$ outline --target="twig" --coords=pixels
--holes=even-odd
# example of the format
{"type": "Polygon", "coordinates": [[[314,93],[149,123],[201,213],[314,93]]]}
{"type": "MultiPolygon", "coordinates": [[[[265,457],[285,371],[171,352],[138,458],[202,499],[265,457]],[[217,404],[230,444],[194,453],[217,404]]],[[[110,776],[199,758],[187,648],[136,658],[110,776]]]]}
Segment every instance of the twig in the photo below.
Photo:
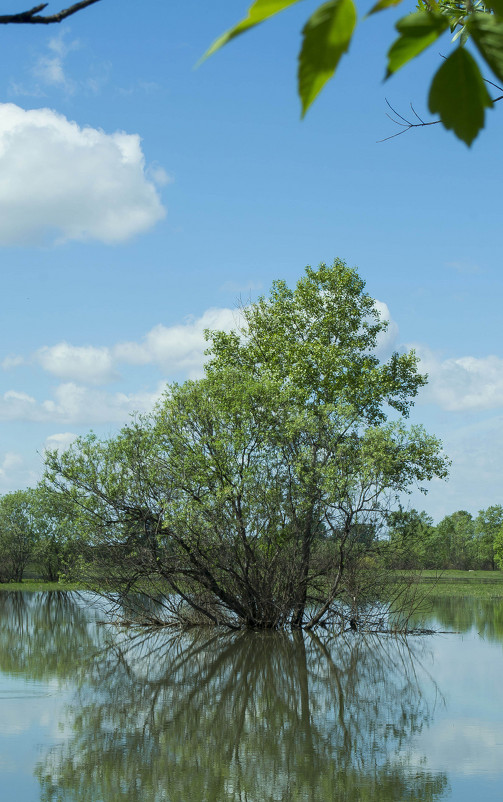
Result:
{"type": "Polygon", "coordinates": [[[386,98],[386,103],[393,113],[394,117],[387,113],[386,116],[394,123],[402,127],[402,129],[394,134],[377,141],[380,143],[387,141],[400,135],[408,131],[413,128],[430,126],[431,125],[439,124],[442,120],[435,120],[427,122],[424,122],[415,111],[411,103],[410,105],[413,113],[420,122],[414,122],[402,116],[394,109],[386,98]]]}
{"type": "MultiPolygon", "coordinates": [[[[411,103],[410,105],[412,112],[419,122],[415,122],[402,116],[397,110],[392,107],[387,98],[385,98],[386,103],[391,110],[392,114],[386,113],[386,116],[396,125],[400,126],[402,129],[394,134],[377,141],[379,143],[385,142],[405,133],[411,129],[439,124],[442,121],[438,119],[426,122],[418,115],[411,103]]],[[[503,87],[500,86],[487,79],[483,79],[486,83],[503,92],[503,87]]],[[[503,100],[503,95],[491,99],[493,104],[499,101],[503,100]]]]}
{"type": "Polygon", "coordinates": [[[48,5],[48,3],[42,3],[27,11],[10,15],[0,15],[0,24],[46,24],[57,23],[83,9],[99,1],[100,0],[81,0],[81,1],[55,14],[47,16],[40,16],[39,12],[43,11],[48,5]]]}

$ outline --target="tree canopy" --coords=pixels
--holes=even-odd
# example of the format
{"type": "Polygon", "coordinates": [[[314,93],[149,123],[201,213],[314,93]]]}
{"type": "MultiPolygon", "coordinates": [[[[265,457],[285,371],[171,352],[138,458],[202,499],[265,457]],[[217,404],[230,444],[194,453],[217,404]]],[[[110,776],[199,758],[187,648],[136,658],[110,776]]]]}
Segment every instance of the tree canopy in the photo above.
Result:
{"type": "Polygon", "coordinates": [[[48,455],[47,485],[73,503],[90,547],[88,556],[96,569],[95,584],[126,600],[132,589],[145,588],[177,620],[198,618],[231,627],[310,627],[335,619],[343,628],[351,617],[368,615],[366,604],[379,596],[379,528],[394,496],[435,476],[446,476],[447,462],[438,440],[419,427],[403,423],[425,378],[418,373],[415,353],[394,354],[382,364],[374,353],[378,336],[387,326],[356,272],[337,259],[332,266],[308,267],[294,290],[277,280],[269,295],[242,310],[243,323],[234,333],[208,332],[208,359],[202,379],[169,386],[153,414],[136,420],[107,442],[92,435],[75,442],[67,452],[48,455]]]}
{"type": "MultiPolygon", "coordinates": [[[[438,115],[445,128],[452,129],[456,136],[470,145],[484,126],[485,110],[502,97],[491,98],[488,87],[492,82],[484,79],[479,65],[466,45],[472,44],[482,64],[499,83],[503,83],[503,0],[419,0],[415,11],[407,14],[396,23],[397,37],[388,49],[385,75],[387,79],[450,31],[454,48],[442,62],[432,79],[429,91],[428,104],[430,112],[438,115]]],[[[357,24],[358,15],[354,0],[329,0],[316,8],[302,29],[302,42],[298,60],[298,90],[303,117],[328,80],[333,77],[341,58],[349,49],[357,24]]],[[[242,20],[216,40],[205,56],[210,55],[233,39],[296,3],[300,0],[255,0],[242,20]]],[[[399,5],[403,0],[378,0],[364,18],[399,5]]]]}

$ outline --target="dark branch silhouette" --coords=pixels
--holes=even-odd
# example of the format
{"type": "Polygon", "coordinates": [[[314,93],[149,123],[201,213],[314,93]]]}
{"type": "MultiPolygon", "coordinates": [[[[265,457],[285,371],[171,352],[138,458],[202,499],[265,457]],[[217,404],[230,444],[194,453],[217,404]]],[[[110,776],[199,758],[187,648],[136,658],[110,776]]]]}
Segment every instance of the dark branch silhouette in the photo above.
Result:
{"type": "MultiPolygon", "coordinates": [[[[385,113],[388,118],[402,129],[393,134],[378,141],[378,143],[384,142],[403,134],[413,128],[423,127],[440,124],[442,120],[438,119],[428,121],[424,121],[418,114],[410,102],[410,108],[417,121],[408,119],[401,115],[396,109],[392,107],[387,98],[384,100],[393,114],[385,113]]],[[[503,87],[495,83],[488,79],[484,79],[485,83],[493,87],[503,93],[503,87]]],[[[503,94],[491,99],[493,104],[503,100],[503,94]]]]}
{"type": "Polygon", "coordinates": [[[42,3],[27,11],[15,14],[7,15],[0,15],[0,24],[46,24],[57,23],[83,9],[99,1],[100,0],[81,0],[81,1],[53,15],[43,16],[38,14],[48,6],[48,3],[42,3]]]}

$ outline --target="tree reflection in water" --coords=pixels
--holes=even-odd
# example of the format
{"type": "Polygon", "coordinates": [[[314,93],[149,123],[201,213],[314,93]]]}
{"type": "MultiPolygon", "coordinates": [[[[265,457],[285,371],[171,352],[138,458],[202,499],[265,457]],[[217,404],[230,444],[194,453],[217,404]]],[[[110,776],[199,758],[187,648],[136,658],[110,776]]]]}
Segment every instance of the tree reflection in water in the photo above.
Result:
{"type": "Polygon", "coordinates": [[[434,597],[431,601],[432,614],[442,628],[450,628],[456,631],[465,633],[472,629],[477,631],[485,640],[503,643],[503,599],[470,598],[456,597],[434,597]]]}
{"type": "Polygon", "coordinates": [[[98,635],[92,625],[93,615],[89,606],[89,593],[82,597],[78,593],[58,592],[45,592],[31,593],[2,591],[0,595],[0,671],[7,674],[25,676],[30,679],[40,681],[56,678],[60,680],[73,679],[76,663],[81,655],[91,656],[98,647],[98,635]]]}
{"type": "MultiPolygon", "coordinates": [[[[72,676],[77,686],[74,701],[68,711],[69,739],[49,751],[35,769],[41,786],[41,802],[162,802],[299,802],[333,800],[349,802],[404,802],[440,800],[447,791],[446,775],[406,766],[410,738],[428,724],[433,713],[420,690],[420,655],[412,653],[406,642],[384,637],[369,640],[358,635],[330,640],[303,633],[240,633],[226,636],[209,630],[174,635],[165,632],[132,634],[90,624],[84,609],[67,598],[43,598],[40,607],[24,598],[25,610],[14,597],[5,603],[18,605],[17,620],[34,639],[29,649],[14,622],[10,634],[2,628],[2,656],[14,645],[16,632],[25,649],[17,648],[23,674],[72,676]],[[84,648],[90,659],[78,659],[84,648]]],[[[416,638],[414,649],[424,652],[427,642],[416,638]]]]}

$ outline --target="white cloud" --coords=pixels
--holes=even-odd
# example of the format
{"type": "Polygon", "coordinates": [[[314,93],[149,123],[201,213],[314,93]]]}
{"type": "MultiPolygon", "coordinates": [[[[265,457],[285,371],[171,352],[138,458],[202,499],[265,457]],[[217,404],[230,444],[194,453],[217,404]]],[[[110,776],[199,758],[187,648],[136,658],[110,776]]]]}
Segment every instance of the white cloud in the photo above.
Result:
{"type": "Polygon", "coordinates": [[[434,480],[428,484],[428,493],[427,498],[415,491],[410,498],[411,506],[421,509],[427,509],[436,522],[457,509],[465,509],[476,515],[478,510],[503,502],[501,483],[501,477],[503,473],[503,416],[499,415],[467,424],[463,415],[463,425],[456,428],[448,415],[436,412],[433,421],[429,421],[427,428],[441,438],[445,452],[452,461],[448,481],[434,480]]]}
{"type": "Polygon", "coordinates": [[[151,164],[146,170],[147,178],[159,187],[164,186],[173,182],[174,178],[165,171],[163,167],[157,164],[151,164]]]}
{"type": "Polygon", "coordinates": [[[71,382],[57,386],[54,392],[55,400],[45,400],[41,406],[46,419],[51,420],[58,420],[71,423],[124,423],[133,411],[149,411],[162,393],[164,386],[153,392],[119,393],[108,393],[83,387],[71,382]]]}
{"type": "Polygon", "coordinates": [[[120,132],[111,134],[89,127],[82,127],[49,109],[25,110],[14,104],[0,104],[0,245],[31,244],[94,239],[107,243],[121,242],[148,229],[164,217],[165,211],[153,182],[146,177],[145,164],[139,135],[120,132]]]}
{"type": "Polygon", "coordinates": [[[70,424],[124,423],[134,411],[142,412],[151,410],[155,402],[161,397],[164,387],[164,382],[154,392],[119,393],[109,393],[69,382],[58,385],[54,390],[53,397],[40,402],[25,393],[13,391],[6,392],[0,399],[0,420],[42,422],[56,422],[70,424]]]}
{"type": "Polygon", "coordinates": [[[10,451],[4,454],[0,459],[0,494],[5,493],[18,488],[29,486],[35,484],[38,478],[36,473],[31,467],[26,465],[22,456],[18,453],[10,451]]]}
{"type": "Polygon", "coordinates": [[[380,333],[377,338],[376,349],[377,356],[382,359],[386,359],[390,354],[397,341],[399,329],[397,324],[392,318],[387,304],[378,300],[374,300],[374,305],[379,315],[380,320],[388,323],[386,330],[380,333]]]}
{"type": "Polygon", "coordinates": [[[200,318],[181,324],[169,327],[159,324],[149,331],[141,343],[133,342],[121,343],[112,348],[116,361],[139,365],[156,363],[166,375],[183,371],[191,378],[196,378],[202,374],[204,359],[204,352],[208,345],[204,337],[204,330],[208,328],[227,331],[236,328],[240,319],[239,312],[225,308],[209,308],[200,318]]]}
{"type": "Polygon", "coordinates": [[[432,402],[449,411],[469,411],[495,409],[503,404],[503,359],[494,355],[479,358],[468,356],[441,360],[430,350],[421,346],[416,346],[416,350],[421,360],[420,370],[429,374],[428,386],[421,392],[420,400],[424,402],[432,402]]]}
{"type": "Polygon", "coordinates": [[[64,342],[40,348],[27,359],[20,356],[10,356],[3,360],[4,368],[24,364],[38,364],[50,374],[65,381],[54,388],[53,397],[40,401],[24,391],[10,390],[0,396],[0,420],[91,424],[100,423],[123,423],[135,411],[150,411],[165,389],[164,380],[154,390],[128,393],[97,390],[96,386],[121,378],[117,372],[118,365],[156,365],[168,380],[179,373],[194,379],[202,375],[207,344],[203,334],[206,328],[230,331],[238,325],[240,314],[230,309],[210,308],[201,317],[170,327],[159,325],[150,330],[141,342],[123,342],[111,347],[74,346],[64,342]]]}
{"type": "Polygon", "coordinates": [[[417,738],[412,753],[408,756],[409,764],[427,768],[430,772],[447,771],[453,776],[478,777],[485,775],[499,776],[501,772],[501,745],[503,741],[503,725],[497,721],[458,718],[440,721],[429,728],[417,738]]]}
{"type": "Polygon", "coordinates": [[[18,468],[23,462],[22,456],[14,452],[7,452],[4,456],[0,464],[0,472],[3,476],[7,472],[15,468],[18,468]]]}
{"type": "Polygon", "coordinates": [[[116,380],[118,376],[113,367],[113,358],[109,348],[104,347],[98,348],[90,346],[72,346],[64,341],[52,347],[43,347],[36,352],[35,359],[46,371],[61,379],[78,381],[87,384],[102,384],[116,380]]]}
{"type": "Polygon", "coordinates": [[[49,53],[40,56],[32,71],[33,75],[44,84],[65,89],[68,92],[73,92],[75,87],[74,83],[65,75],[64,61],[68,53],[79,48],[80,44],[78,40],[73,40],[69,41],[65,31],[61,31],[58,35],[53,37],[49,40],[48,47],[49,53]]]}
{"type": "Polygon", "coordinates": [[[46,438],[43,448],[47,451],[54,451],[52,450],[62,451],[66,450],[77,437],[76,433],[68,432],[56,433],[46,438]]]}
{"type": "Polygon", "coordinates": [[[10,355],[5,357],[1,364],[1,367],[6,370],[16,367],[20,365],[24,364],[24,357],[17,355],[10,355]]]}
{"type": "Polygon", "coordinates": [[[11,94],[23,96],[44,96],[47,89],[53,90],[58,89],[63,91],[67,94],[72,94],[79,88],[87,87],[88,81],[76,81],[68,76],[66,63],[67,57],[71,52],[80,49],[81,43],[76,39],[70,39],[68,35],[70,29],[66,28],[50,39],[45,50],[36,59],[34,64],[26,68],[27,80],[24,84],[17,81],[11,81],[9,89],[11,94]]]}
{"type": "Polygon", "coordinates": [[[35,399],[26,393],[11,390],[4,393],[0,398],[0,420],[31,420],[36,419],[33,416],[38,404],[35,399]]]}

